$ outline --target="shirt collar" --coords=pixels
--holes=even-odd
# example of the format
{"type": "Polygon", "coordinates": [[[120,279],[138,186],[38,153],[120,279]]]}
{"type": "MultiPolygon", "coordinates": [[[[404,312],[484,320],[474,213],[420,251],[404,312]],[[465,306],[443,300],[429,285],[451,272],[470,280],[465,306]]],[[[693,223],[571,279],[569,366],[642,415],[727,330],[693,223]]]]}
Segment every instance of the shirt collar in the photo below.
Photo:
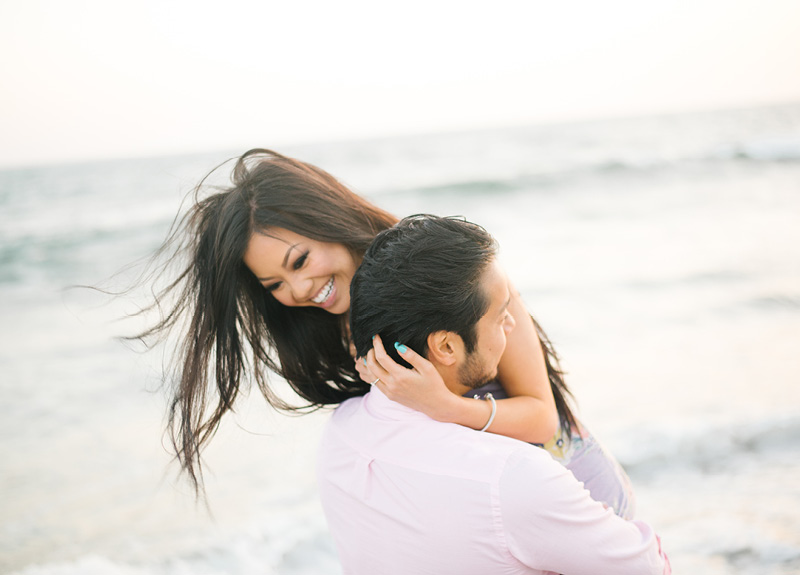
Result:
{"type": "Polygon", "coordinates": [[[428,420],[432,419],[423,413],[405,406],[390,399],[377,387],[373,386],[370,391],[364,397],[364,401],[363,405],[366,411],[372,416],[381,419],[395,420],[406,419],[428,420]]]}

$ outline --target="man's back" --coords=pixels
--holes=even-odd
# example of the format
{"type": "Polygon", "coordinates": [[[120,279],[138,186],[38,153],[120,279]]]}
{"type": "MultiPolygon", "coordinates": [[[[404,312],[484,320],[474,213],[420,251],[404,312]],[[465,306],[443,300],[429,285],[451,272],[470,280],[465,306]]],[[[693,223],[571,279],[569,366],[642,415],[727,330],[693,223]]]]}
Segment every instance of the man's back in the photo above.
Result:
{"type": "Polygon", "coordinates": [[[318,469],[321,499],[346,573],[359,574],[474,574],[587,573],[644,574],[665,572],[657,539],[651,529],[643,523],[624,521],[594,501],[570,473],[542,450],[515,440],[431,420],[427,416],[390,401],[376,388],[366,396],[344,402],[332,417],[321,444],[318,469]]]}

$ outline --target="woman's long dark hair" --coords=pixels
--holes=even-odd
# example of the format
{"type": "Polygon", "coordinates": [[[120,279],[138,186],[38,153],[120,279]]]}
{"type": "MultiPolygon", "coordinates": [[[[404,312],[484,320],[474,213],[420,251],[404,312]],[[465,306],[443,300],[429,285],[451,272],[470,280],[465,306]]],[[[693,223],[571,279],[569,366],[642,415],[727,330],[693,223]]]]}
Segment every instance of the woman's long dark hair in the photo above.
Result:
{"type": "MultiPolygon", "coordinates": [[[[175,331],[181,335],[173,356],[170,378],[171,392],[167,431],[178,461],[199,494],[203,488],[201,450],[215,434],[225,413],[232,410],[243,385],[255,383],[268,402],[277,409],[294,411],[336,404],[369,391],[369,385],[360,380],[350,353],[345,316],[334,315],[315,307],[285,307],[266,291],[242,261],[251,235],[272,227],[283,228],[312,239],[345,245],[358,263],[377,233],[396,224],[397,218],[364,200],[322,169],[266,149],[252,149],[239,158],[234,166],[231,186],[203,198],[206,178],[195,189],[193,205],[175,224],[152,261],[163,261],[147,278],[169,273],[175,262],[185,261],[173,282],[153,291],[154,303],[141,312],[158,311],[159,319],[152,327],[134,337],[149,345],[175,331]],[[268,385],[268,370],[280,375],[307,404],[298,406],[287,403],[268,385]]],[[[567,430],[576,424],[567,401],[569,394],[550,341],[534,320],[545,354],[546,364],[562,427],[567,430]]]]}
{"type": "Polygon", "coordinates": [[[168,416],[168,433],[179,462],[199,493],[203,486],[200,450],[214,435],[224,414],[233,408],[244,379],[255,383],[269,403],[280,410],[296,410],[335,404],[367,392],[370,386],[359,379],[350,354],[344,318],[317,308],[282,306],[266,291],[242,261],[251,235],[277,226],[318,241],[344,244],[358,262],[376,234],[396,223],[396,218],[356,195],[330,175],[317,167],[265,149],[252,149],[238,159],[232,172],[232,186],[201,199],[205,179],[196,187],[193,207],[176,223],[155,258],[166,258],[165,268],[181,256],[187,263],[174,281],[154,293],[155,303],[143,311],[156,310],[161,314],[157,323],[136,337],[148,344],[174,330],[183,335],[175,351],[172,379],[172,396],[168,416]],[[268,385],[267,369],[282,376],[307,405],[294,406],[281,399],[268,385]]]}
{"type": "Polygon", "coordinates": [[[572,411],[570,401],[574,399],[564,379],[564,373],[560,366],[559,358],[550,340],[538,322],[531,316],[532,321],[537,333],[544,356],[549,380],[559,418],[560,428],[569,439],[572,431],[577,431],[578,427],[577,420],[572,411]]]}

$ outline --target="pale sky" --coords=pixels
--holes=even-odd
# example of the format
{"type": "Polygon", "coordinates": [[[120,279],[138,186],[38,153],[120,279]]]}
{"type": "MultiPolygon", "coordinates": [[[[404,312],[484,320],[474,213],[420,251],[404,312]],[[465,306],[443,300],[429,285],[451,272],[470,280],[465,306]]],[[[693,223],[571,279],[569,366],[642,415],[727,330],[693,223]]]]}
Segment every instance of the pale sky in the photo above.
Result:
{"type": "Polygon", "coordinates": [[[292,143],[686,111],[800,101],[800,0],[725,0],[665,1],[631,0],[542,2],[533,0],[451,1],[256,0],[196,1],[177,0],[0,0],[0,166],[278,146],[292,143]]]}

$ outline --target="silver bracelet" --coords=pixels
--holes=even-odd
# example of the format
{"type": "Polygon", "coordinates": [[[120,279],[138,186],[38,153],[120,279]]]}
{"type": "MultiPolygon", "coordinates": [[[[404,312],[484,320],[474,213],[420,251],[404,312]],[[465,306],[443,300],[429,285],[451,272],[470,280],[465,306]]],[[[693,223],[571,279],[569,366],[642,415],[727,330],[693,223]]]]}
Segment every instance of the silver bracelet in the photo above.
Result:
{"type": "MultiPolygon", "coordinates": [[[[483,397],[484,400],[489,400],[491,403],[491,413],[489,418],[486,424],[478,431],[482,432],[486,431],[490,426],[495,418],[496,412],[496,401],[491,393],[486,393],[483,397]]],[[[475,399],[480,399],[476,394],[475,399]]]]}

